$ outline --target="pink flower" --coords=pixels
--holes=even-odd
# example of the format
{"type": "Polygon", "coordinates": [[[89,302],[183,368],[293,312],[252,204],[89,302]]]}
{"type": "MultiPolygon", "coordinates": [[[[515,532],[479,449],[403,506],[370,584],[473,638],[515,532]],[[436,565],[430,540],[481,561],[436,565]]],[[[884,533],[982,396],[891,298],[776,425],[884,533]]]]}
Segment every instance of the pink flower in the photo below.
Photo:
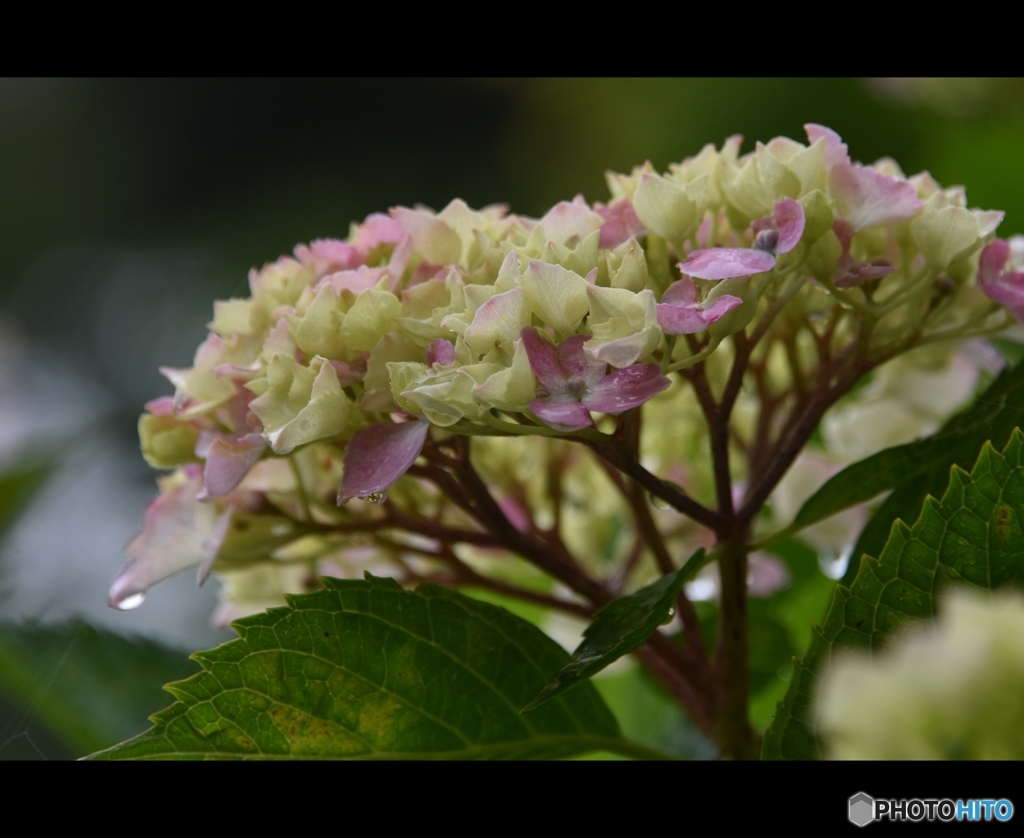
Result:
{"type": "Polygon", "coordinates": [[[697,301],[697,287],[691,278],[686,277],[670,285],[665,292],[661,303],[656,305],[658,324],[666,334],[676,335],[697,333],[706,330],[708,326],[743,302],[740,298],[730,295],[722,295],[706,307],[697,301]]]}
{"type": "Polygon", "coordinates": [[[1004,306],[1020,321],[1024,322],[1024,272],[1014,271],[1011,259],[1011,249],[1008,242],[998,239],[985,246],[980,255],[978,280],[981,290],[994,301],[1004,306]]]}
{"type": "Polygon", "coordinates": [[[591,338],[586,335],[572,335],[556,347],[545,339],[535,327],[525,327],[520,334],[534,374],[541,386],[537,398],[530,402],[530,409],[545,422],[559,430],[576,430],[592,425],[590,410],[617,415],[640,405],[671,385],[670,380],[663,375],[659,366],[635,364],[607,374],[607,364],[592,362],[583,351],[583,345],[591,338]]]}
{"type": "Polygon", "coordinates": [[[741,248],[719,247],[694,251],[679,267],[682,272],[689,276],[707,280],[717,280],[747,276],[771,270],[775,265],[777,256],[791,251],[799,242],[805,226],[805,215],[802,205],[791,197],[775,203],[772,214],[756,221],[751,226],[756,234],[753,248],[741,248]]]}

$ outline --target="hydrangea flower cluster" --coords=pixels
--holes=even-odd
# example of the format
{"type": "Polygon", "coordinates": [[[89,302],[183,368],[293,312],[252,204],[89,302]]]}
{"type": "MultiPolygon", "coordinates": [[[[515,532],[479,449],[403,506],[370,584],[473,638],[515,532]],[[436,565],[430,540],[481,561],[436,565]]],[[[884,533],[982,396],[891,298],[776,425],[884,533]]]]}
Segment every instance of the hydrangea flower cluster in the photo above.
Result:
{"type": "MultiPolygon", "coordinates": [[[[650,164],[607,178],[611,199],[591,206],[579,195],[533,220],[494,205],[477,211],[457,199],[439,212],[398,207],[353,225],[347,240],[317,240],[249,275],[250,297],[216,302],[210,332],[189,369],[162,369],[176,392],[148,403],[138,425],[145,458],[155,468],[170,469],[128,550],[132,560],[111,586],[110,604],[125,609],[139,604],[149,586],[195,565],[201,582],[213,571],[225,582],[218,624],[283,602],[282,593],[314,588],[320,575],[353,575],[367,569],[400,577],[479,585],[581,615],[677,566],[695,547],[746,543],[767,518],[759,514],[824,417],[865,374],[900,355],[911,368],[949,369],[957,346],[1024,318],[1024,250],[993,237],[1003,213],[969,208],[962,187],[942,188],[926,172],[907,178],[892,159],[865,165],[853,162],[837,133],[809,124],[806,144],[779,137],[742,156],[738,135],[658,174],[650,164]],[[544,592],[507,568],[536,568],[561,584],[544,592]]],[[[712,714],[713,697],[687,705],[695,716],[712,714]]],[[[678,619],[693,630],[696,618],[683,607],[678,619]]]]}

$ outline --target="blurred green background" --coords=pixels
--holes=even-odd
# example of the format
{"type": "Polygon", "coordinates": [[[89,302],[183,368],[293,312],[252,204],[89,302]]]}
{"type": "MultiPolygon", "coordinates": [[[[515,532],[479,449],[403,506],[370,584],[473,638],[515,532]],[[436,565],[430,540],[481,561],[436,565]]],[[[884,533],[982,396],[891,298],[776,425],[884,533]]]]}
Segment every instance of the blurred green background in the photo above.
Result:
{"type": "MultiPolygon", "coordinates": [[[[62,80],[0,80],[0,472],[0,514],[6,527],[0,558],[0,759],[66,758],[81,755],[146,728],[145,716],[169,702],[159,685],[192,672],[185,653],[227,639],[206,623],[216,597],[215,583],[197,594],[189,573],[158,588],[139,611],[123,614],[105,608],[105,589],[125,560],[120,548],[136,527],[155,478],[136,451],[135,422],[145,400],[170,391],[157,365],[188,366],[217,298],[247,294],[247,271],[313,238],[347,235],[349,222],[395,205],[421,203],[439,209],[456,195],[474,206],[506,201],[517,212],[538,216],[555,201],[582,193],[590,202],[607,198],[602,173],[650,161],[660,169],[736,132],[746,136],[745,150],[780,133],[803,140],[802,124],[817,121],[838,131],[861,162],[891,155],[910,174],[926,168],[944,185],[965,184],[971,206],[1007,210],[1001,234],[1024,232],[1024,81],[975,79],[287,81],[62,80]]],[[[634,735],[654,740],[680,723],[642,677],[629,689],[604,689],[622,717],[646,719],[634,735]]]]}

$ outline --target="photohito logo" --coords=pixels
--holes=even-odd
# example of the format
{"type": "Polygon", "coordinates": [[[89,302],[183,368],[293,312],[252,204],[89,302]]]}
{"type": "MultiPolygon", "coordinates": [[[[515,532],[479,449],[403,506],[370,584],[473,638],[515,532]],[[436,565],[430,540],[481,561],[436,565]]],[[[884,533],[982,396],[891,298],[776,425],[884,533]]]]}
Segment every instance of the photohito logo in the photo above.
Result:
{"type": "Polygon", "coordinates": [[[972,799],[964,800],[938,799],[874,799],[862,791],[848,798],[848,817],[851,823],[863,827],[875,820],[906,821],[996,821],[1005,822],[1012,818],[1014,809],[1012,802],[1007,799],[972,799]]]}

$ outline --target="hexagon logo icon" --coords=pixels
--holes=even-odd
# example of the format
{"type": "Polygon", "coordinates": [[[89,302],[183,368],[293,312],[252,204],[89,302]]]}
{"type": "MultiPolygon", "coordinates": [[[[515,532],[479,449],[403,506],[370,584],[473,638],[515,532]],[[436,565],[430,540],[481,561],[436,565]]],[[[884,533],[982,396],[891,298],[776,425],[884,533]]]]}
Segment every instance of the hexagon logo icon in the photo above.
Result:
{"type": "Polygon", "coordinates": [[[849,808],[848,817],[850,822],[860,827],[865,826],[874,820],[874,800],[864,792],[859,792],[849,798],[849,808]]]}

